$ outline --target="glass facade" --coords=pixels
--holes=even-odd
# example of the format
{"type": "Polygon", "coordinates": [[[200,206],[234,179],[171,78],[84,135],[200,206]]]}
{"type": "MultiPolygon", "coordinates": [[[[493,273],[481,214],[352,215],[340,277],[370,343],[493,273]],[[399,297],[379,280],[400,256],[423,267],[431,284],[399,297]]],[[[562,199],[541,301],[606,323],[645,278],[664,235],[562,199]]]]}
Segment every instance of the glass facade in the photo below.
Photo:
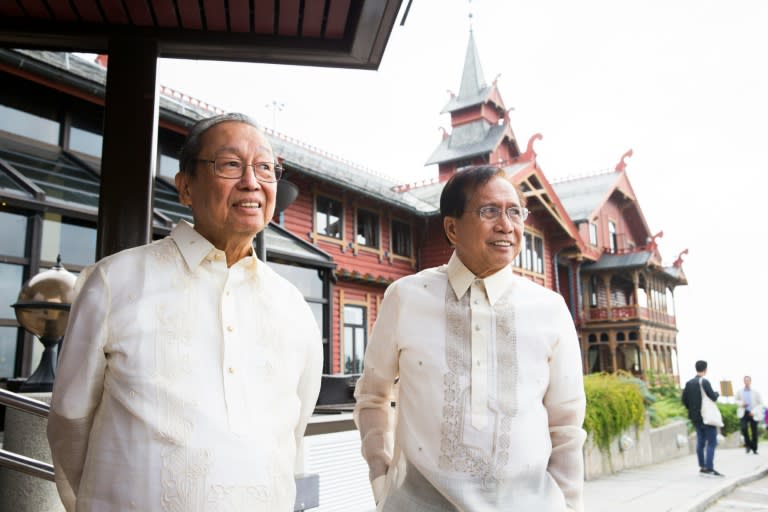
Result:
{"type": "Polygon", "coordinates": [[[11,133],[50,144],[54,145],[58,145],[59,139],[60,125],[58,122],[10,107],[4,105],[0,105],[0,129],[11,133]]]}
{"type": "Polygon", "coordinates": [[[0,233],[3,233],[0,237],[0,255],[5,256],[19,257],[20,258],[25,256],[25,249],[27,234],[27,226],[28,220],[26,216],[14,213],[6,212],[0,212],[0,233]]]}
{"type": "Polygon", "coordinates": [[[96,247],[96,227],[88,227],[68,222],[59,214],[45,213],[43,223],[43,231],[41,251],[41,261],[55,263],[60,254],[64,265],[87,266],[95,261],[96,247]]]}

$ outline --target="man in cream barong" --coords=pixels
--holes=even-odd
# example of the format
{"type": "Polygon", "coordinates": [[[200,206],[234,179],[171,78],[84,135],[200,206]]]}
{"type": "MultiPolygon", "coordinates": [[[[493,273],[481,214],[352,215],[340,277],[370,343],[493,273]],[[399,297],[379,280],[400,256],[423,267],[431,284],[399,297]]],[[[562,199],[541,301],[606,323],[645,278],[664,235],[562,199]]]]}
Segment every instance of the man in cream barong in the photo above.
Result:
{"type": "Polygon", "coordinates": [[[359,429],[378,510],[395,512],[582,511],[584,421],[585,405],[580,348],[574,325],[562,296],[512,272],[512,263],[521,250],[527,210],[522,196],[500,167],[480,166],[457,172],[446,184],[439,202],[445,233],[455,250],[448,263],[398,280],[387,289],[365,355],[363,373],[356,386],[355,420],[359,429]]]}
{"type": "Polygon", "coordinates": [[[295,498],[294,469],[304,431],[317,399],[322,363],[321,337],[312,312],[297,289],[254,256],[253,238],[269,224],[275,209],[277,184],[282,172],[266,136],[252,120],[240,114],[225,114],[200,121],[193,126],[182,149],[176,182],[181,202],[191,207],[194,225],[181,221],[165,239],[104,258],[81,273],[55,381],[48,430],[57,487],[67,511],[292,512],[295,498]]]}

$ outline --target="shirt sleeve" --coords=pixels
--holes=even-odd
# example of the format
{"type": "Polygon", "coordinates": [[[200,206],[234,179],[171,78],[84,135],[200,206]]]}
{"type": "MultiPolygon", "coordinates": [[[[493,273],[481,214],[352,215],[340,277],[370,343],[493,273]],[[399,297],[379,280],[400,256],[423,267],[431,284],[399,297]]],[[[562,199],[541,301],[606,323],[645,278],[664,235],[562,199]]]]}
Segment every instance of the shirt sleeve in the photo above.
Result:
{"type": "Polygon", "coordinates": [[[307,329],[308,333],[307,337],[308,341],[306,350],[304,368],[300,377],[297,389],[297,393],[301,403],[299,420],[295,432],[297,464],[302,456],[303,450],[303,440],[308,422],[316,406],[321,385],[323,356],[321,335],[311,311],[307,308],[308,319],[311,328],[307,329]]]}
{"type": "Polygon", "coordinates": [[[710,383],[707,379],[702,379],[702,386],[704,391],[711,400],[716,402],[720,396],[719,393],[714,391],[710,383]]]}
{"type": "Polygon", "coordinates": [[[100,267],[91,273],[90,269],[82,274],[76,288],[80,290],[73,304],[58,363],[47,427],[47,433],[53,461],[56,485],[67,512],[74,511],[76,499],[86,457],[93,418],[102,396],[106,361],[104,349],[107,339],[107,328],[110,299],[109,288],[100,267]]]}
{"type": "Polygon", "coordinates": [[[564,302],[560,301],[555,316],[559,326],[559,338],[550,355],[550,383],[544,398],[544,405],[548,413],[552,450],[549,461],[548,470],[563,493],[568,507],[577,512],[583,511],[583,494],[584,468],[582,448],[587,435],[582,427],[584,421],[586,401],[584,392],[581,351],[574,324],[564,302]]]}
{"type": "Polygon", "coordinates": [[[386,472],[393,458],[395,420],[391,404],[395,396],[394,389],[398,371],[398,348],[396,332],[400,307],[397,295],[397,283],[393,283],[386,291],[365,353],[363,374],[357,383],[354,394],[356,401],[354,412],[354,420],[359,430],[362,442],[362,454],[369,466],[371,482],[386,472]]]}

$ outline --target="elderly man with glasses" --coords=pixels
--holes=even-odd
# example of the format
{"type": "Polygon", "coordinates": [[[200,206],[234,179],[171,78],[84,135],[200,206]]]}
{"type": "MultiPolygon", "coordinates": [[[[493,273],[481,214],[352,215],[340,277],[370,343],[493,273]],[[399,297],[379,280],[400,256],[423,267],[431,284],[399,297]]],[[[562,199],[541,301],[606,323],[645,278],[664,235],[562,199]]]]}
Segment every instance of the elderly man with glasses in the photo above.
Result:
{"type": "Polygon", "coordinates": [[[581,511],[583,483],[582,446],[586,436],[582,428],[585,410],[580,348],[574,325],[562,296],[514,273],[511,265],[521,250],[527,211],[522,196],[500,167],[480,166],[457,172],[446,184],[439,202],[444,231],[454,251],[448,263],[398,280],[387,289],[365,354],[363,373],[356,386],[355,420],[358,426],[378,510],[395,512],[566,511],[581,511]]]}
{"type": "Polygon", "coordinates": [[[269,224],[275,209],[277,184],[282,172],[266,136],[252,120],[240,114],[226,114],[199,121],[191,130],[181,150],[177,186],[181,202],[191,208],[194,225],[181,220],[167,238],[104,258],[81,273],[55,381],[48,431],[58,489],[67,511],[292,511],[295,497],[294,469],[306,425],[318,396],[322,363],[321,337],[315,319],[301,293],[254,256],[253,239],[269,224]]]}

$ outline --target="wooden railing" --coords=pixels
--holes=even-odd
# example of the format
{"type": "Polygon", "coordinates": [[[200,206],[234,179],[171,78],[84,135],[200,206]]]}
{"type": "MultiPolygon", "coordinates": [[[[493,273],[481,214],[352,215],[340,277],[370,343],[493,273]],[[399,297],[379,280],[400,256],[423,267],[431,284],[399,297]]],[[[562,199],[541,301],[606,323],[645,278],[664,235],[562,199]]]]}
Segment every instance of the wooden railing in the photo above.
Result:
{"type": "Polygon", "coordinates": [[[629,320],[644,320],[656,322],[675,327],[676,323],[675,317],[666,313],[649,309],[635,305],[628,305],[626,306],[620,306],[609,308],[590,308],[587,317],[587,322],[599,322],[629,320]]]}

